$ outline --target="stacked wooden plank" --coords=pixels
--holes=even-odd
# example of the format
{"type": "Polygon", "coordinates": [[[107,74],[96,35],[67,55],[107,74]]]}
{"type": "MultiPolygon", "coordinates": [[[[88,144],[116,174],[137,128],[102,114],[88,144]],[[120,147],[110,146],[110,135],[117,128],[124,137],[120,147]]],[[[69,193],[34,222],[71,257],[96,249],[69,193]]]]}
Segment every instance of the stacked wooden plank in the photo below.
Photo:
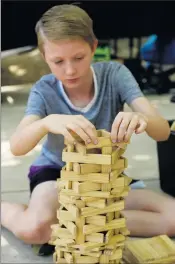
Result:
{"type": "Polygon", "coordinates": [[[121,263],[123,249],[126,237],[129,233],[126,227],[126,222],[121,212],[124,208],[124,197],[128,195],[130,178],[122,173],[127,166],[127,159],[122,156],[126,149],[128,143],[117,143],[113,144],[110,138],[110,134],[104,130],[98,130],[98,145],[91,144],[85,145],[81,140],[77,138],[77,142],[74,146],[66,144],[66,148],[63,151],[62,159],[66,163],[61,172],[61,177],[58,181],[58,193],[60,206],[57,215],[59,223],[52,226],[52,234],[50,243],[55,245],[54,262],[57,263],[106,263],[121,263]]]}
{"type": "Polygon", "coordinates": [[[150,238],[134,240],[128,240],[125,244],[125,248],[123,256],[124,263],[128,263],[136,264],[138,263],[143,264],[141,263],[148,264],[159,264],[164,263],[169,264],[167,263],[175,264],[175,244],[169,237],[165,235],[160,235],[162,236],[158,236],[150,238]]]}

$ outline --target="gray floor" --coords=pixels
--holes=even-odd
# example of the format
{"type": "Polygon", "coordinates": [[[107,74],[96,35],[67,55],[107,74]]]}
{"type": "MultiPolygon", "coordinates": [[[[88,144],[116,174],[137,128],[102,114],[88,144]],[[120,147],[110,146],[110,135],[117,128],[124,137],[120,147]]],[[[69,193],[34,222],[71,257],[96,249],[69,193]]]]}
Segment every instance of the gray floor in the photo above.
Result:
{"type": "MultiPolygon", "coordinates": [[[[9,137],[13,132],[23,115],[28,94],[28,87],[18,92],[10,92],[6,93],[6,102],[2,104],[2,112],[1,148],[2,157],[1,166],[2,175],[1,179],[2,187],[2,199],[7,201],[27,203],[29,196],[27,174],[29,165],[38,154],[41,148],[41,143],[33,150],[24,157],[14,157],[9,150],[9,137]]],[[[160,192],[158,177],[159,178],[156,143],[144,134],[137,136],[133,136],[130,144],[126,153],[129,165],[127,171],[128,176],[145,180],[146,188],[148,188],[160,192]]],[[[2,229],[1,240],[2,251],[1,258],[2,263],[52,263],[52,257],[45,258],[33,256],[30,246],[26,245],[17,239],[6,230],[2,229]]],[[[159,96],[155,95],[156,96],[148,96],[149,100],[157,107],[159,111],[165,118],[172,119],[175,112],[175,105],[169,102],[170,95],[163,95],[159,96]]]]}

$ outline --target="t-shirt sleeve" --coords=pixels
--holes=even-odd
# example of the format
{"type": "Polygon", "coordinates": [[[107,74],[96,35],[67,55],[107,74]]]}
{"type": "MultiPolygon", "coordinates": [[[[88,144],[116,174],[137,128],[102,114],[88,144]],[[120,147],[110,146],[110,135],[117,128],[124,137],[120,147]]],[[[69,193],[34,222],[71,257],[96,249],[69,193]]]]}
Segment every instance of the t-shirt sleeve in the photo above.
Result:
{"type": "Polygon", "coordinates": [[[117,85],[117,90],[119,93],[119,94],[122,104],[127,103],[129,106],[133,100],[139,97],[143,97],[144,96],[136,80],[130,71],[125,65],[121,65],[121,66],[115,76],[115,85],[117,85]]]}
{"type": "Polygon", "coordinates": [[[36,90],[38,89],[35,86],[33,87],[32,88],[28,98],[27,105],[25,111],[25,115],[37,115],[43,118],[46,116],[46,109],[44,100],[40,92],[36,90]]]}

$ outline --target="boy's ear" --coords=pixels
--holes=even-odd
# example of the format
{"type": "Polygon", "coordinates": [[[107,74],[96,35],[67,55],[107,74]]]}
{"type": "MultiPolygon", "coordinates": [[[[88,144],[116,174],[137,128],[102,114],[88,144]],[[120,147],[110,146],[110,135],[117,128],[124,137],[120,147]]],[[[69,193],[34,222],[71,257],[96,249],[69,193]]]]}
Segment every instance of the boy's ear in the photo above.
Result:
{"type": "Polygon", "coordinates": [[[97,38],[94,42],[92,51],[93,55],[94,55],[98,45],[98,41],[97,38]]]}
{"type": "Polygon", "coordinates": [[[45,57],[44,52],[41,52],[40,50],[40,54],[43,60],[45,61],[45,57]]]}

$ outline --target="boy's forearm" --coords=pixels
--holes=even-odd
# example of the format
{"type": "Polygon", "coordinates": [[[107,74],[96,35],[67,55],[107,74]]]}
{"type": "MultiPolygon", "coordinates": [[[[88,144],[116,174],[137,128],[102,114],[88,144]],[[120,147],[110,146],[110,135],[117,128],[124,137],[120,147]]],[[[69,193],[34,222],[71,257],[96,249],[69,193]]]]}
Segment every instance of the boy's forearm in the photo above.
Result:
{"type": "Polygon", "coordinates": [[[34,148],[37,144],[48,132],[45,127],[44,123],[44,119],[40,119],[27,126],[20,131],[19,130],[14,133],[10,140],[10,146],[12,154],[16,155],[14,156],[19,156],[27,154],[28,152],[34,148]]]}
{"type": "Polygon", "coordinates": [[[148,120],[148,124],[146,130],[147,134],[155,140],[158,141],[163,141],[167,140],[170,134],[170,127],[168,123],[168,121],[161,117],[157,116],[147,116],[148,120]]]}

